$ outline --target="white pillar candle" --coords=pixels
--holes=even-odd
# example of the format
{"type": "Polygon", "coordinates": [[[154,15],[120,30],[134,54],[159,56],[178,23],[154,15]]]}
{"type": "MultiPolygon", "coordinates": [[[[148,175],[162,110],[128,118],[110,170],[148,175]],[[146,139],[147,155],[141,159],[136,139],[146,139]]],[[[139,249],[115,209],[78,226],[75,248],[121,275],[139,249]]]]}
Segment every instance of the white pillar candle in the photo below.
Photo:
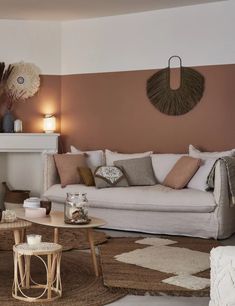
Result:
{"type": "Polygon", "coordinates": [[[210,254],[211,266],[211,282],[210,301],[209,306],[220,306],[235,305],[235,246],[223,246],[212,249],[210,254]]]}
{"type": "Polygon", "coordinates": [[[35,245],[41,243],[41,235],[35,235],[31,234],[33,235],[27,235],[27,243],[30,245],[35,245]]]}

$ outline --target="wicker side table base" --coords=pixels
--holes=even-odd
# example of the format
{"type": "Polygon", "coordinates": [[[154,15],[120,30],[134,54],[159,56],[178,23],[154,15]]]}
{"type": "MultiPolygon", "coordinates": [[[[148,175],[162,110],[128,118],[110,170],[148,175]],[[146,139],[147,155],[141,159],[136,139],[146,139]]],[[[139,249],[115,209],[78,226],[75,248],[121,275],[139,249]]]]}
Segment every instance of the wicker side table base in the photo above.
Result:
{"type": "Polygon", "coordinates": [[[31,246],[25,243],[16,245],[13,247],[14,255],[14,278],[12,292],[12,296],[17,299],[29,302],[47,302],[55,300],[62,296],[62,289],[60,273],[60,264],[61,260],[62,248],[59,244],[53,243],[48,243],[44,242],[46,243],[41,243],[35,246],[31,246]],[[34,281],[31,275],[31,258],[32,256],[36,257],[42,263],[45,268],[46,274],[46,280],[45,284],[40,284],[34,281]],[[23,282],[21,279],[19,273],[19,267],[22,257],[24,257],[25,267],[24,271],[23,282]],[[37,290],[42,289],[39,294],[31,296],[28,295],[33,289],[37,290]]]}

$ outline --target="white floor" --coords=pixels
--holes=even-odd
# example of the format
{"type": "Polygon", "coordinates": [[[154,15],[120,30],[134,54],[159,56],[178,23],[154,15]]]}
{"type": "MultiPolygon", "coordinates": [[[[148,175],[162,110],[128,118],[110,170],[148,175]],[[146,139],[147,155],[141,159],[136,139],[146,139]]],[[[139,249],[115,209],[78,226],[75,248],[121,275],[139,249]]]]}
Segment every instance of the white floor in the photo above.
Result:
{"type": "Polygon", "coordinates": [[[166,297],[144,296],[137,296],[127,295],[127,296],[117,301],[107,305],[108,306],[208,306],[209,302],[209,298],[199,298],[177,297],[166,297]]]}
{"type": "MultiPolygon", "coordinates": [[[[158,296],[151,296],[147,295],[143,296],[138,296],[128,295],[106,306],[208,306],[209,302],[209,298],[205,297],[180,297],[158,296]]],[[[149,236],[145,234],[125,232],[113,231],[106,231],[110,236],[115,237],[139,236],[149,236]]],[[[235,235],[226,240],[220,241],[222,245],[235,245],[235,235]]]]}

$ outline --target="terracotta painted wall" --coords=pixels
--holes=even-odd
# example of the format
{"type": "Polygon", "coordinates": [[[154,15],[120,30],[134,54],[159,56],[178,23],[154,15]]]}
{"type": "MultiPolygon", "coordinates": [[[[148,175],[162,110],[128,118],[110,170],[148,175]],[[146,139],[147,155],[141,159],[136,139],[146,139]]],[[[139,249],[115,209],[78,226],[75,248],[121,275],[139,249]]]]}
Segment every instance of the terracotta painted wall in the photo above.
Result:
{"type": "MultiPolygon", "coordinates": [[[[42,132],[43,125],[43,121],[42,119],[44,114],[52,113],[55,114],[58,119],[57,122],[57,131],[60,132],[60,119],[61,97],[61,77],[53,75],[41,75],[41,84],[39,92],[32,98],[27,100],[24,102],[19,102],[14,104],[13,111],[15,118],[20,118],[23,122],[23,132],[31,132],[33,133],[42,132]]],[[[0,102],[0,117],[2,117],[6,109],[6,105],[3,97],[0,102]]]]}
{"type": "Polygon", "coordinates": [[[206,82],[204,96],[198,105],[190,112],[182,116],[172,117],[163,114],[153,107],[146,97],[145,87],[146,81],[156,70],[150,70],[123,72],[84,74],[62,76],[61,86],[62,98],[61,112],[62,116],[62,131],[65,150],[72,144],[82,149],[106,148],[126,152],[139,152],[147,150],[153,150],[157,152],[186,152],[190,143],[197,145],[206,150],[220,150],[235,148],[235,88],[234,84],[235,76],[235,64],[213,66],[193,67],[204,75],[206,82]]]}

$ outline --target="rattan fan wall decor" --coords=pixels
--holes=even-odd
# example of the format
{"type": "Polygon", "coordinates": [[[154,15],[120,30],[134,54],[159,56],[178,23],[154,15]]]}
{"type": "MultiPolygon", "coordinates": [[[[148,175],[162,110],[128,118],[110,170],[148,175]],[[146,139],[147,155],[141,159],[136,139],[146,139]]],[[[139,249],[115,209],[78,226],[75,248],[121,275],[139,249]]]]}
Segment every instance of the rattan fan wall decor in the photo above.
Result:
{"type": "Polygon", "coordinates": [[[39,76],[40,71],[38,67],[35,65],[31,63],[26,63],[22,61],[22,62],[11,64],[12,69],[11,73],[6,82],[5,89],[7,95],[13,102],[26,100],[29,98],[34,96],[39,89],[40,85],[40,74],[39,76]]]}
{"type": "Polygon", "coordinates": [[[200,101],[203,95],[204,89],[204,77],[198,72],[194,69],[182,66],[182,61],[180,57],[175,55],[170,57],[168,61],[168,67],[159,71],[150,77],[147,81],[147,95],[152,104],[160,111],[165,114],[175,116],[184,114],[188,112],[193,109],[196,104],[200,101]],[[180,86],[176,89],[172,89],[170,85],[170,63],[173,58],[178,58],[180,62],[180,86]]]}

